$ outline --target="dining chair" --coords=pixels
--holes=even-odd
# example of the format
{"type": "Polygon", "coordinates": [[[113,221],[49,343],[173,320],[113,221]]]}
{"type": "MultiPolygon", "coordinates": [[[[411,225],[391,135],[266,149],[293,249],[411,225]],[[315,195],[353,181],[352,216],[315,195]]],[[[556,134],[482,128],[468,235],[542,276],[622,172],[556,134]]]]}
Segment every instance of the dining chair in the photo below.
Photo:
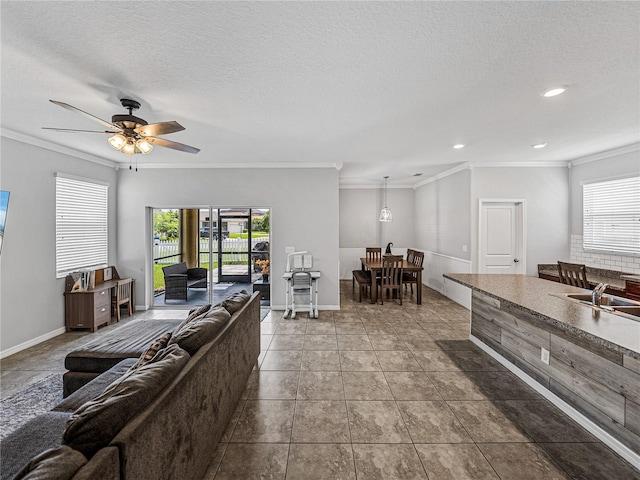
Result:
{"type": "Polygon", "coordinates": [[[128,316],[131,316],[133,312],[132,303],[131,293],[132,279],[128,277],[127,279],[117,280],[116,291],[116,296],[112,300],[112,306],[115,311],[116,321],[119,322],[121,317],[120,309],[121,305],[127,304],[128,316]]]}
{"type": "MultiPolygon", "coordinates": [[[[366,247],[365,252],[365,258],[369,261],[380,261],[382,258],[382,249],[379,247],[366,247]]],[[[356,272],[362,272],[365,276],[369,277],[368,285],[370,288],[371,282],[371,272],[365,269],[364,265],[362,265],[360,270],[352,270],[352,288],[355,289],[355,282],[358,281],[359,285],[363,285],[356,277],[356,272]]],[[[358,274],[361,280],[364,280],[362,276],[358,274]]],[[[365,290],[367,287],[365,285],[365,290]]]]}
{"type": "Polygon", "coordinates": [[[399,300],[400,305],[402,305],[402,286],[403,264],[403,257],[396,255],[388,255],[382,258],[382,272],[380,280],[380,295],[381,305],[383,302],[384,292],[395,291],[399,300]]]}
{"type": "MultiPolygon", "coordinates": [[[[409,284],[413,295],[413,284],[418,284],[418,272],[411,271],[413,272],[403,272],[402,282],[404,285],[405,290],[409,284]]],[[[410,263],[418,267],[422,267],[424,260],[424,252],[417,251],[415,250],[411,250],[412,254],[411,260],[408,259],[408,263],[410,263]]]]}
{"type": "Polygon", "coordinates": [[[557,263],[558,271],[561,283],[588,289],[590,288],[589,282],[587,280],[586,266],[583,264],[577,264],[558,261],[557,263]]]}

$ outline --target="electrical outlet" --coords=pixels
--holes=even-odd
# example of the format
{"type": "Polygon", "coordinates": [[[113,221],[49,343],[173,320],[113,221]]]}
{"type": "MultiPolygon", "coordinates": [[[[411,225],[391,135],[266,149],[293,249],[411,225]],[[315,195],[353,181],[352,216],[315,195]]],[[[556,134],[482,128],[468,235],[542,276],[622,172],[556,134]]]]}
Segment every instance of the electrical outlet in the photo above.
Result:
{"type": "Polygon", "coordinates": [[[293,246],[286,246],[285,249],[285,253],[287,254],[294,253],[295,251],[295,247],[293,246]]]}
{"type": "Polygon", "coordinates": [[[467,245],[462,245],[462,250],[463,252],[467,252],[467,245]]]}
{"type": "Polygon", "coordinates": [[[544,348],[541,347],[541,356],[540,354],[541,361],[547,365],[549,365],[550,359],[549,351],[544,348]]]}

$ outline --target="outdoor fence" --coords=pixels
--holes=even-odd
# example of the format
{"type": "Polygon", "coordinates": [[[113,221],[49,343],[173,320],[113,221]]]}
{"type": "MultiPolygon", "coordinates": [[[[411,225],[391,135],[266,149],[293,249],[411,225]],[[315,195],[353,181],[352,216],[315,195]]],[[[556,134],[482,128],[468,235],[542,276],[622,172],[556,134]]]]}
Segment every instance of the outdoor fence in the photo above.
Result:
{"type": "MultiPolygon", "coordinates": [[[[222,240],[222,251],[224,255],[223,259],[225,263],[243,263],[247,261],[247,254],[242,252],[249,250],[253,251],[258,242],[269,242],[269,237],[260,237],[251,239],[251,249],[248,249],[248,239],[238,238],[227,238],[222,240]]],[[[153,259],[156,264],[174,264],[180,261],[180,253],[178,240],[174,241],[154,241],[153,259]]],[[[201,239],[199,247],[200,249],[200,260],[201,264],[209,263],[209,241],[201,239]]],[[[217,263],[218,245],[218,240],[211,243],[214,263],[217,263]]]]}

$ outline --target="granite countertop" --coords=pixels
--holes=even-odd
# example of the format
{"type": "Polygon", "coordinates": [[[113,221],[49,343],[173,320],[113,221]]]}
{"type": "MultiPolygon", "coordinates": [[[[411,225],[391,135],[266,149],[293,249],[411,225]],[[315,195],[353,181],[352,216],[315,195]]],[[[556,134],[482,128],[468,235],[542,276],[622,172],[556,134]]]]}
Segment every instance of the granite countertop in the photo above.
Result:
{"type": "Polygon", "coordinates": [[[458,283],[484,293],[533,314],[557,327],[583,338],[593,341],[606,348],[640,359],[640,322],[604,311],[594,311],[591,307],[554,296],[551,294],[578,293],[592,293],[589,290],[549,281],[536,277],[524,275],[480,274],[464,274],[446,273],[444,277],[458,283]]]}
{"type": "Polygon", "coordinates": [[[636,283],[640,283],[640,275],[626,274],[624,274],[620,276],[622,280],[628,281],[636,283]]]}

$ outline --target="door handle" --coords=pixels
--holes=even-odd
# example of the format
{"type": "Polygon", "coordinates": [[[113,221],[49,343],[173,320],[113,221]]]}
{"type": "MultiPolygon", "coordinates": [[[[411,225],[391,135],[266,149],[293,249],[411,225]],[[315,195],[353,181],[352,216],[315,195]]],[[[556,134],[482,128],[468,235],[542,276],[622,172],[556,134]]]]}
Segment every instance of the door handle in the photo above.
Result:
{"type": "Polygon", "coordinates": [[[514,261],[515,263],[519,263],[519,259],[514,259],[514,261]]]}

